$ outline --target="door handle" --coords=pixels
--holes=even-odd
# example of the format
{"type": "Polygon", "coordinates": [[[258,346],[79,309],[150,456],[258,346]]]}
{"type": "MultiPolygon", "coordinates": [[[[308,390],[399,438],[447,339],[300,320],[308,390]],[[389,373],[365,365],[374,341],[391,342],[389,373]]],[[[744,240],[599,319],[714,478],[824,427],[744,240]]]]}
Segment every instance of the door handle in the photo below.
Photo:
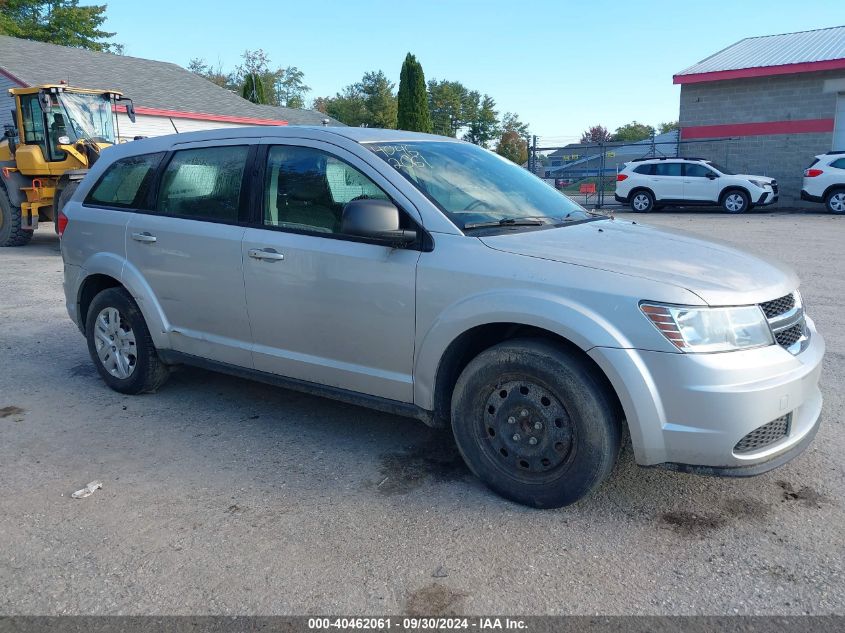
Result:
{"type": "Polygon", "coordinates": [[[249,257],[260,260],[275,261],[279,261],[284,260],[284,254],[278,252],[273,249],[267,248],[269,249],[249,249],[248,252],[249,257]]]}
{"type": "Polygon", "coordinates": [[[141,233],[132,233],[131,238],[139,242],[146,243],[153,243],[157,241],[156,236],[152,235],[148,232],[141,233]]]}

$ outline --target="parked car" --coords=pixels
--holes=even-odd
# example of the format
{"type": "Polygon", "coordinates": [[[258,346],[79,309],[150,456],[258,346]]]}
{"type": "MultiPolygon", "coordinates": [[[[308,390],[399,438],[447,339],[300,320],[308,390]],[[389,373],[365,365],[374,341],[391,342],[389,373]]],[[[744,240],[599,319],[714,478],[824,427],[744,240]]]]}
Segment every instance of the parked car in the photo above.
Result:
{"type": "Polygon", "coordinates": [[[845,214],[845,151],[832,151],[825,154],[817,155],[813,161],[804,172],[803,184],[801,194],[801,200],[824,203],[830,212],[836,214],[845,214]]]}
{"type": "Polygon", "coordinates": [[[743,174],[735,174],[711,161],[698,158],[654,158],[650,159],[637,159],[625,164],[624,168],[617,176],[615,200],[631,206],[632,211],[645,212],[671,205],[720,205],[727,213],[742,213],[756,206],[766,206],[778,200],[778,186],[776,180],[768,177],[743,174]]]}
{"type": "Polygon", "coordinates": [[[818,380],[825,343],[803,308],[796,275],[786,267],[702,239],[588,212],[534,176],[488,150],[453,139],[399,131],[358,128],[279,128],[228,129],[154,138],[113,147],[100,158],[68,203],[60,220],[67,312],[86,337],[90,355],[106,385],[128,395],[157,391],[175,364],[196,365],[449,426],[466,463],[492,490],[514,501],[538,507],[561,507],[586,495],[611,473],[627,428],[638,464],[711,474],[748,476],[779,466],[802,452],[817,431],[822,403],[818,380]]]}

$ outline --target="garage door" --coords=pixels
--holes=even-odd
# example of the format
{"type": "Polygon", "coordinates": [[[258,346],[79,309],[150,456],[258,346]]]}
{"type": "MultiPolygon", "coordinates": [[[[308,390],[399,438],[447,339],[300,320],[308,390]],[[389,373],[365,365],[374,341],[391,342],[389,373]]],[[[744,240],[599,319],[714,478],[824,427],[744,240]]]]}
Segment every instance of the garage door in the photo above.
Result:
{"type": "Polygon", "coordinates": [[[845,93],[838,93],[837,98],[834,133],[833,138],[833,150],[845,150],[845,93]]]}

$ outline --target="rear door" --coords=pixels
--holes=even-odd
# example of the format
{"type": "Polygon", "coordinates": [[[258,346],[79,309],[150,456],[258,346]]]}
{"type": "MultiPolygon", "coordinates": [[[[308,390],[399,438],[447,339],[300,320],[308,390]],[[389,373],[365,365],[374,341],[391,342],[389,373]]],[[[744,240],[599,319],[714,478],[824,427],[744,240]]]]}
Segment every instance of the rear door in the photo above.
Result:
{"type": "Polygon", "coordinates": [[[135,214],[127,228],[127,255],[129,263],[136,267],[150,287],[164,312],[174,350],[194,356],[248,367],[252,365],[251,338],[244,291],[241,243],[245,230],[244,218],[248,212],[247,192],[244,183],[257,139],[240,139],[181,145],[166,158],[156,183],[150,212],[135,214]]]}
{"type": "Polygon", "coordinates": [[[657,200],[681,200],[683,197],[683,186],[682,163],[674,161],[662,161],[653,165],[654,168],[652,174],[649,178],[657,200]]]}
{"type": "Polygon", "coordinates": [[[263,168],[254,227],[247,229],[243,244],[244,278],[254,341],[254,368],[288,377],[405,402],[413,400],[412,377],[415,330],[415,280],[420,251],[412,248],[394,248],[341,233],[343,204],[360,197],[392,199],[403,212],[403,228],[416,228],[420,221],[416,210],[387,179],[351,153],[336,146],[318,141],[271,139],[260,154],[263,168]]]}
{"type": "Polygon", "coordinates": [[[714,171],[703,165],[695,163],[684,163],[683,166],[684,175],[683,180],[683,195],[684,199],[694,201],[717,201],[719,187],[718,182],[718,174],[714,171]]]}

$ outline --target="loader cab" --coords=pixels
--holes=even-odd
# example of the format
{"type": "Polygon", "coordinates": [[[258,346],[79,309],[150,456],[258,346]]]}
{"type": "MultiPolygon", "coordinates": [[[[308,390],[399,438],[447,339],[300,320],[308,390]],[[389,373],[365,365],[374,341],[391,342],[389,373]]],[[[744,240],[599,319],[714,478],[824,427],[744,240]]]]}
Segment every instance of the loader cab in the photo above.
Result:
{"type": "Polygon", "coordinates": [[[120,93],[103,91],[73,89],[63,85],[56,85],[14,90],[16,100],[19,137],[16,159],[19,167],[27,173],[45,175],[59,174],[66,170],[90,167],[100,150],[117,142],[116,107],[119,101],[129,102],[126,108],[131,120],[134,120],[134,110],[129,99],[124,99],[120,93]]]}

